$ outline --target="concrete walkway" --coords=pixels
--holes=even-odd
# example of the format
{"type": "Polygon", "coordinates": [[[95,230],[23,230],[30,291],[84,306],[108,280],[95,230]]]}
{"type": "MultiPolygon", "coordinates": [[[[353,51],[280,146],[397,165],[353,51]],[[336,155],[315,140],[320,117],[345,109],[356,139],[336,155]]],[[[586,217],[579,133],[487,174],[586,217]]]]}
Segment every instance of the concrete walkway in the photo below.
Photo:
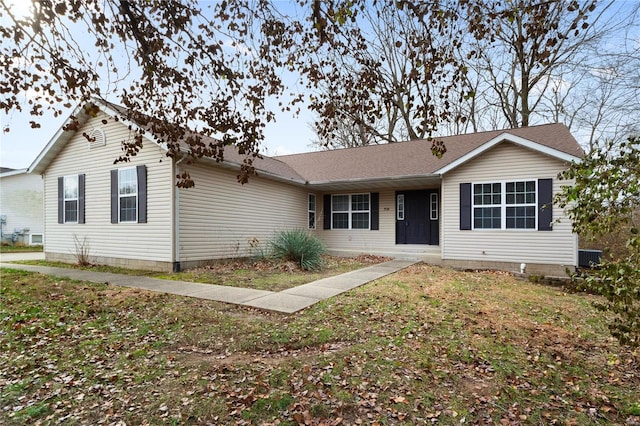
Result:
{"type": "Polygon", "coordinates": [[[2,255],[0,268],[10,268],[92,282],[102,283],[198,298],[206,299],[286,313],[294,313],[320,301],[352,289],[405,268],[418,262],[406,260],[394,260],[316,281],[279,292],[180,281],[159,279],[129,275],[89,271],[70,268],[62,268],[6,263],[8,259],[2,255]]]}

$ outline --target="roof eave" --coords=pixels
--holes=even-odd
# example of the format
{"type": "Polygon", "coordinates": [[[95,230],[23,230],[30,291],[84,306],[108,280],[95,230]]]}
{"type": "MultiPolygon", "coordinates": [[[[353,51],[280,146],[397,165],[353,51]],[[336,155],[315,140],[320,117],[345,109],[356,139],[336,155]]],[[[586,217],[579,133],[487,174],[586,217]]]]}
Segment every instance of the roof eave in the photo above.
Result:
{"type": "MultiPolygon", "coordinates": [[[[283,176],[270,172],[264,170],[259,168],[255,168],[257,176],[264,177],[269,179],[287,183],[292,184],[300,185],[301,186],[309,183],[303,179],[299,179],[288,177],[283,176]]],[[[197,160],[202,161],[210,163],[214,163],[217,165],[228,169],[239,170],[241,169],[241,164],[239,163],[227,160],[217,161],[216,159],[208,157],[202,157],[197,160]]],[[[181,152],[187,154],[189,153],[188,149],[181,148],[181,152]]]]}
{"type": "Polygon", "coordinates": [[[309,181],[307,187],[322,190],[375,187],[385,186],[386,187],[393,187],[414,186],[418,184],[428,184],[436,181],[440,182],[441,176],[438,174],[423,174],[421,175],[410,175],[383,177],[361,178],[335,180],[317,181],[309,181]]]}
{"type": "Polygon", "coordinates": [[[15,169],[17,170],[13,170],[6,172],[0,173],[0,178],[8,177],[17,175],[22,174],[24,174],[28,172],[28,169],[15,169]]]}
{"type": "Polygon", "coordinates": [[[567,162],[580,162],[581,158],[567,153],[530,140],[525,138],[508,133],[503,133],[492,139],[443,167],[435,171],[436,174],[442,175],[462,165],[502,142],[510,142],[541,153],[567,162]]]}
{"type": "Polygon", "coordinates": [[[27,169],[27,173],[31,173],[42,174],[46,169],[50,163],[57,155],[75,132],[76,131],[64,130],[66,125],[74,115],[82,125],[88,120],[88,115],[84,113],[82,108],[84,104],[80,104],[71,112],[63,124],[49,141],[27,169]]]}

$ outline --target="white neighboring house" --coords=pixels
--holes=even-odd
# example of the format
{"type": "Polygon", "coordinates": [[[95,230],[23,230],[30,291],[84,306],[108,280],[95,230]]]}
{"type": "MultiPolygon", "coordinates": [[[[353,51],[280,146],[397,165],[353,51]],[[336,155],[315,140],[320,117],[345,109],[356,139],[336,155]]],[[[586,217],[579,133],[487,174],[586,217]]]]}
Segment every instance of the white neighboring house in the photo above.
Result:
{"type": "Polygon", "coordinates": [[[42,176],[28,173],[26,169],[17,170],[2,168],[0,172],[0,226],[2,243],[9,243],[27,245],[43,245],[44,241],[44,188],[42,176]]]}

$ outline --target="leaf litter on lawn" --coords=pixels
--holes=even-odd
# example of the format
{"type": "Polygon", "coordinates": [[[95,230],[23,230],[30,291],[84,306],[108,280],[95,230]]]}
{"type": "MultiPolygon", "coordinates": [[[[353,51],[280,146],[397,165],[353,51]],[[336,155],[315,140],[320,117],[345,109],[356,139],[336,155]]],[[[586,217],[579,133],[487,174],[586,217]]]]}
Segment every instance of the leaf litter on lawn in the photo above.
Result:
{"type": "Polygon", "coordinates": [[[604,320],[591,304],[595,296],[565,293],[560,289],[517,281],[507,274],[458,272],[419,264],[289,316],[206,301],[47,277],[3,269],[0,298],[0,423],[131,424],[492,424],[632,424],[639,420],[633,409],[639,402],[640,377],[638,353],[621,347],[609,337],[604,320]]]}

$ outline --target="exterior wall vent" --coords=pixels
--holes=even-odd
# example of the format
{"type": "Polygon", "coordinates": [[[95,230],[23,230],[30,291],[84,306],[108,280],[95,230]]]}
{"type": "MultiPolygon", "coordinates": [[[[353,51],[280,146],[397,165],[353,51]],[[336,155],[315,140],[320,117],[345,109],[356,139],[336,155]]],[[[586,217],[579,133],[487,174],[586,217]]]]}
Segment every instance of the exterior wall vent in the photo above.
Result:
{"type": "Polygon", "coordinates": [[[106,145],[106,138],[105,134],[103,130],[99,128],[97,128],[92,130],[89,134],[89,138],[94,140],[91,142],[89,142],[89,146],[90,150],[92,148],[106,145]]]}

